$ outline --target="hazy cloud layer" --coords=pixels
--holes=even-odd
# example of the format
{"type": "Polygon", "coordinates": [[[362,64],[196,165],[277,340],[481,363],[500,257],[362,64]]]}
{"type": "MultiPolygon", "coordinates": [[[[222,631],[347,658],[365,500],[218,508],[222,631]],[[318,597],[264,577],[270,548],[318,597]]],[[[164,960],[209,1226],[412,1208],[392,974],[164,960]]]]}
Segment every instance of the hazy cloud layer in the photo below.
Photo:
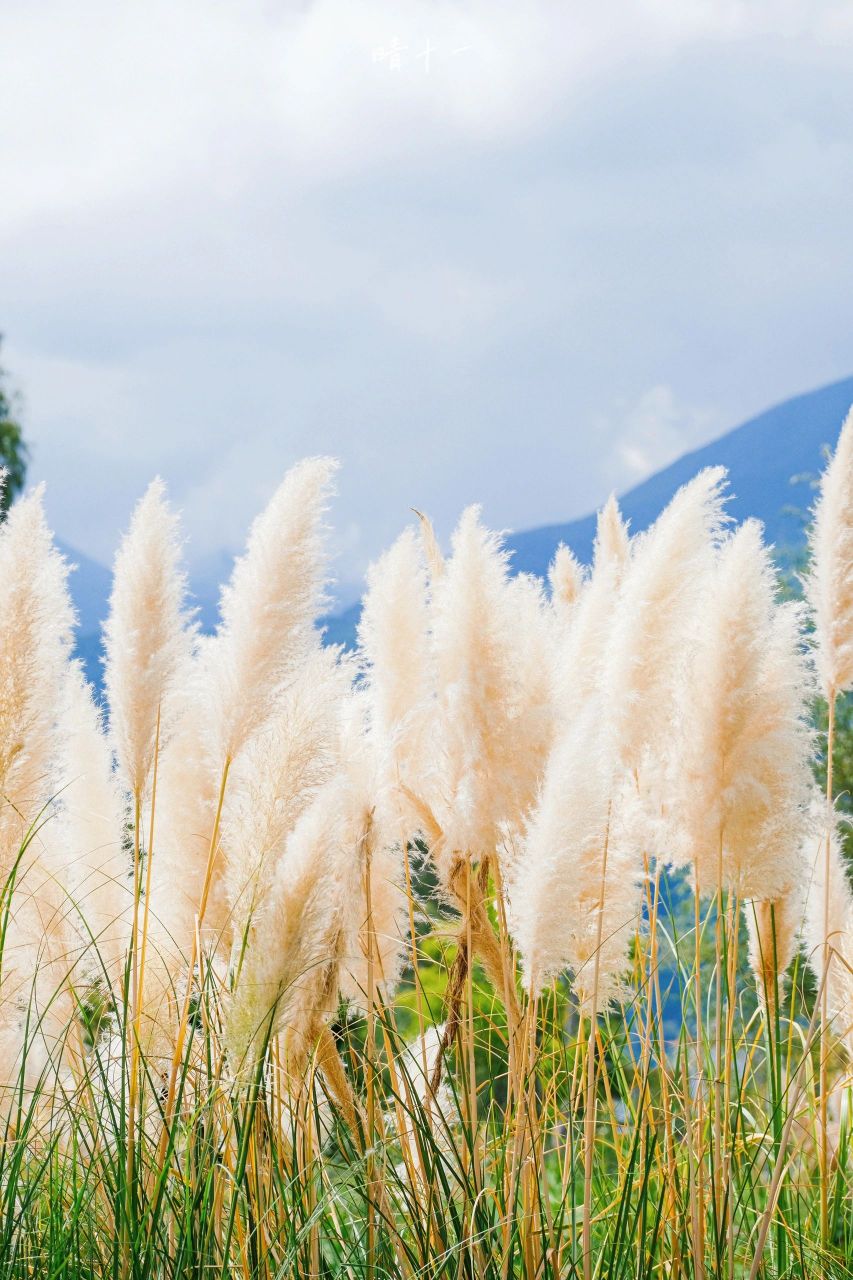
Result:
{"type": "Polygon", "coordinates": [[[49,509],[63,537],[106,559],[134,499],[158,470],[183,508],[196,557],[240,542],[247,522],[290,462],[307,452],[334,451],[344,460],[336,517],[340,577],[350,584],[416,505],[432,511],[445,532],[463,503],[481,499],[489,522],[514,528],[570,517],[773,400],[853,371],[853,7],[796,0],[555,4],[494,0],[291,3],[0,4],[0,175],[0,325],[8,335],[4,358],[24,392],[37,476],[49,480],[49,509]]]}

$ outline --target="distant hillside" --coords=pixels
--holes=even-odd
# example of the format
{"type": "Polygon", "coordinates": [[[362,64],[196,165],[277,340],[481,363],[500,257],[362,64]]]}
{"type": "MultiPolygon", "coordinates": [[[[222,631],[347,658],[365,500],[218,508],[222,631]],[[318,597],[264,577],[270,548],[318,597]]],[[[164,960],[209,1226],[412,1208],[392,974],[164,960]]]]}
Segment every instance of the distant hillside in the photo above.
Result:
{"type": "MultiPolygon", "coordinates": [[[[853,377],[788,400],[770,409],[705,446],[687,454],[619,497],[620,503],[635,533],[649,526],[680,486],[707,465],[724,465],[729,471],[731,494],[728,511],[738,521],[753,515],[764,522],[768,538],[782,555],[798,551],[804,538],[803,517],[814,497],[808,478],[822,470],[824,445],[834,446],[842,421],[853,403],[853,377]]],[[[100,683],[100,625],[105,615],[110,587],[110,572],[102,566],[68,548],[63,549],[76,568],[70,584],[80,617],[79,654],[85,659],[90,679],[100,683]]],[[[577,520],[515,533],[507,539],[514,569],[544,576],[558,544],[564,541],[584,563],[591,559],[595,526],[594,512],[577,520]]],[[[234,558],[222,552],[209,558],[193,577],[192,585],[202,627],[210,631],[216,623],[219,584],[228,577],[234,558]]],[[[356,604],[323,620],[327,642],[353,645],[361,606],[356,604]]]]}
{"type": "MultiPolygon", "coordinates": [[[[834,446],[843,421],[853,402],[853,377],[783,402],[732,430],[706,446],[686,454],[620,497],[620,503],[635,533],[650,525],[679,487],[705,466],[722,465],[728,469],[732,498],[726,508],[737,521],[753,516],[763,520],[768,538],[781,552],[801,546],[804,537],[802,514],[812,505],[814,494],[805,476],[819,473],[823,465],[822,446],[834,446]]],[[[516,534],[507,541],[514,552],[513,563],[517,570],[544,574],[558,544],[563,541],[585,562],[591,558],[595,526],[595,514],[564,524],[547,526],[516,534]]]]}
{"type": "MultiPolygon", "coordinates": [[[[706,466],[723,465],[728,469],[731,495],[726,510],[738,521],[755,516],[763,521],[768,539],[786,559],[801,548],[804,540],[804,516],[815,499],[809,480],[823,470],[823,446],[834,447],[842,423],[853,402],[853,377],[782,402],[698,450],[687,453],[618,498],[624,514],[630,519],[632,532],[640,532],[651,524],[680,486],[706,466]]],[[[511,534],[507,539],[514,570],[545,575],[558,545],[563,541],[583,562],[589,562],[592,555],[596,516],[594,512],[573,521],[511,534]]],[[[330,641],[353,645],[360,608],[356,605],[327,621],[330,641]]]]}

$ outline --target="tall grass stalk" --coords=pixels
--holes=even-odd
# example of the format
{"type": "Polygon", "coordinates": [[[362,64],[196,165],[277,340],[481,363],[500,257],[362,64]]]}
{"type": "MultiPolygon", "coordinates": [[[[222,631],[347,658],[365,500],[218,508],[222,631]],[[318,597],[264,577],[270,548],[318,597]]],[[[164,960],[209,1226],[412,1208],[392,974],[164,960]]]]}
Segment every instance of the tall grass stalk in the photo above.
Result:
{"type": "Polygon", "coordinates": [[[837,692],[832,686],[828,691],[828,723],[826,739],[826,829],[824,845],[823,912],[823,977],[820,1006],[821,1032],[819,1059],[819,1132],[820,1154],[820,1226],[822,1248],[827,1248],[829,1233],[829,1171],[828,1096],[828,1057],[830,1050],[829,992],[830,988],[830,967],[832,963],[833,941],[830,930],[830,884],[831,835],[834,823],[833,772],[837,692]]]}

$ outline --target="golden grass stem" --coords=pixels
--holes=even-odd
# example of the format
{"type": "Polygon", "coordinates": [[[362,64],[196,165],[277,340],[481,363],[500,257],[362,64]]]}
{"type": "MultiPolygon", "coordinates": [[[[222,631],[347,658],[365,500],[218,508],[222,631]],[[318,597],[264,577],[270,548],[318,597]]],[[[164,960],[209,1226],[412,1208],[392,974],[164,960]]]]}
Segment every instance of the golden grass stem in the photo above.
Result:
{"type": "Polygon", "coordinates": [[[829,1028],[829,968],[832,957],[829,935],[831,843],[833,816],[833,772],[837,694],[834,688],[828,691],[828,710],[826,776],[826,822],[823,893],[823,978],[820,1003],[820,1020],[821,1034],[819,1054],[819,1160],[820,1182],[820,1236],[822,1250],[827,1248],[829,1236],[829,1220],[828,1216],[829,1194],[828,1081],[829,1028]]]}
{"type": "Polygon", "coordinates": [[[605,898],[610,829],[609,813],[602,852],[602,863],[599,894],[597,904],[597,923],[592,995],[586,1049],[586,1084],[584,1126],[584,1182],[582,1228],[582,1249],[584,1280],[591,1280],[593,1263],[591,1222],[593,1158],[596,1120],[596,1026],[601,950],[603,934],[603,912],[605,898]]]}

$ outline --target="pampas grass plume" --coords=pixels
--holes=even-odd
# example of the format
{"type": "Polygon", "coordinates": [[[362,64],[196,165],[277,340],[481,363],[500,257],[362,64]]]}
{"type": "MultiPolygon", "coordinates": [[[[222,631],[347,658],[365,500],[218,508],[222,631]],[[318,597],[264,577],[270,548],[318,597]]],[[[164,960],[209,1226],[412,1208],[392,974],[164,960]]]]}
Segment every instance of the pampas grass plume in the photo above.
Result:
{"type": "Polygon", "coordinates": [[[358,629],[358,639],[368,683],[371,732],[385,753],[391,775],[411,782],[414,768],[423,764],[433,688],[429,632],[426,571],[418,538],[413,529],[407,529],[368,572],[368,585],[358,629]]]}
{"type": "Polygon", "coordinates": [[[153,481],[135,509],[131,523],[116,556],[109,616],[104,628],[105,666],[104,681],[110,709],[110,730],[121,776],[130,795],[142,796],[149,782],[154,760],[159,718],[161,742],[168,737],[170,703],[191,656],[192,634],[184,608],[185,578],[181,569],[177,518],[167,504],[164,483],[158,478],[153,481]]]}
{"type": "Polygon", "coordinates": [[[212,729],[219,761],[232,760],[266,718],[271,698],[315,641],[314,623],[324,599],[325,564],[322,520],[337,463],[327,458],[311,458],[290,469],[263,513],[253,522],[244,556],[237,561],[221,601],[221,625],[207,656],[209,693],[213,707],[212,729]]]}
{"type": "Polygon", "coordinates": [[[3,799],[0,809],[0,872],[5,881],[24,834],[53,794],[57,717],[62,698],[74,616],[67,589],[67,565],[56,549],[45,520],[41,487],[14,505],[0,530],[0,659],[0,793],[3,799]]]}
{"type": "Polygon", "coordinates": [[[718,878],[743,897],[777,900],[797,876],[800,846],[811,792],[811,732],[806,721],[810,682],[799,640],[800,611],[795,604],[775,604],[776,575],[758,523],[749,520],[723,545],[714,574],[709,577],[702,607],[702,623],[694,641],[694,661],[686,673],[682,694],[678,773],[672,787],[684,839],[683,857],[694,863],[701,892],[718,887],[718,878]]]}
{"type": "Polygon", "coordinates": [[[103,977],[117,991],[121,976],[128,913],[131,903],[129,864],[122,845],[124,814],[122,799],[112,767],[111,753],[100,714],[78,661],[69,665],[61,718],[59,780],[61,788],[58,827],[63,846],[62,855],[67,867],[67,883],[72,904],[71,921],[80,937],[86,969],[95,981],[103,977]]]}
{"type": "Polygon", "coordinates": [[[560,543],[548,571],[548,578],[553,605],[559,617],[565,617],[569,615],[580,594],[584,581],[583,570],[578,560],[567,546],[560,543]]]}
{"type": "Polygon", "coordinates": [[[835,451],[823,474],[810,537],[812,561],[807,583],[807,593],[815,621],[816,662],[824,696],[830,698],[853,687],[853,408],[842,427],[835,451]]]}
{"type": "Polygon", "coordinates": [[[535,994],[566,968],[572,970],[575,993],[582,1010],[588,1012],[595,998],[599,1009],[620,996],[629,943],[635,931],[639,910],[639,866],[635,852],[623,842],[614,818],[618,808],[610,793],[610,770],[602,753],[601,706],[593,699],[556,743],[549,759],[539,803],[529,823],[521,855],[509,887],[513,933],[521,955],[525,985],[535,994]]]}
{"type": "MultiPolygon", "coordinates": [[[[322,521],[335,462],[321,458],[304,461],[291,469],[250,532],[244,556],[236,562],[230,583],[222,593],[221,624],[214,637],[204,638],[187,679],[179,728],[161,757],[158,799],[160,838],[152,869],[152,909],[159,951],[173,965],[191,950],[205,877],[220,788],[229,768],[275,715],[282,693],[320,642],[313,622],[322,601],[325,570],[322,521]]],[[[224,871],[226,861],[215,852],[204,931],[224,950],[230,946],[233,921],[224,871]]]]}
{"type": "Polygon", "coordinates": [[[251,924],[246,957],[231,1004],[225,1036],[237,1070],[252,1062],[266,1037],[284,1032],[292,1055],[298,1060],[312,1047],[317,1027],[332,1014],[337,1000],[344,943],[346,911],[357,888],[357,865],[341,842],[341,807],[343,799],[340,783],[332,779],[298,821],[277,864],[267,898],[251,924]]]}
{"type": "MultiPolygon", "coordinates": [[[[608,638],[603,681],[607,692],[612,759],[634,774],[640,768],[646,751],[659,758],[670,740],[674,709],[674,674],[682,663],[703,580],[713,562],[713,544],[721,527],[724,468],[708,468],[680,489],[650,530],[634,539],[631,557],[626,569],[608,638]]],[[[608,518],[603,525],[607,531],[612,521],[608,518]]]]}
{"type": "Polygon", "coordinates": [[[832,812],[830,830],[827,834],[826,800],[817,792],[812,804],[811,819],[804,845],[804,860],[808,869],[805,917],[803,928],[806,957],[818,983],[823,981],[826,942],[831,956],[827,982],[828,1009],[834,1034],[845,1041],[848,1054],[853,1059],[853,893],[842,853],[838,827],[840,818],[836,811],[832,812]],[[829,837],[829,877],[826,876],[826,845],[829,837]],[[828,902],[828,932],[824,928],[824,910],[828,902]]]}
{"type": "Polygon", "coordinates": [[[341,708],[352,681],[353,664],[333,648],[318,648],[309,655],[280,694],[267,725],[256,734],[238,760],[232,775],[222,816],[223,879],[230,906],[237,941],[242,939],[248,922],[268,892],[277,861],[294,826],[340,762],[339,747],[341,708]]]}

